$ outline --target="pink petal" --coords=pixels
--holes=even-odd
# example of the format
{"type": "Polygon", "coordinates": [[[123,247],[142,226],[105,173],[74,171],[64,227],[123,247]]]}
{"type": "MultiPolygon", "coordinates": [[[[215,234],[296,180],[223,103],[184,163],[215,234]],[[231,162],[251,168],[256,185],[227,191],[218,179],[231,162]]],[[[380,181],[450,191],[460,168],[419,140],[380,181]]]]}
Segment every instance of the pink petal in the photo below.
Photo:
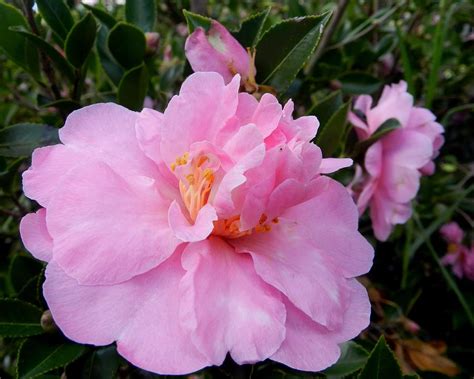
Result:
{"type": "Polygon", "coordinates": [[[173,231],[176,238],[184,242],[197,242],[206,239],[211,233],[214,227],[213,221],[217,221],[218,218],[215,209],[209,204],[207,204],[201,208],[194,223],[190,222],[183,213],[181,208],[176,201],[173,201],[169,209],[168,217],[170,226],[173,231]]]}
{"type": "Polygon", "coordinates": [[[320,168],[320,172],[323,174],[326,174],[335,172],[343,168],[350,167],[353,163],[352,159],[346,158],[326,158],[322,160],[320,168]]]}
{"type": "Polygon", "coordinates": [[[35,213],[29,213],[23,217],[20,223],[20,232],[23,243],[28,251],[36,258],[47,262],[52,259],[53,242],[46,225],[46,209],[42,208],[35,213]]]}
{"type": "Polygon", "coordinates": [[[464,237],[464,233],[462,229],[460,227],[458,223],[454,222],[451,222],[446,224],[441,227],[440,232],[445,240],[452,243],[460,244],[462,241],[464,237]]]}
{"type": "Polygon", "coordinates": [[[279,347],[285,335],[285,308],[280,299],[280,294],[273,288],[262,281],[253,270],[251,257],[244,254],[235,254],[234,250],[223,240],[213,237],[207,240],[188,245],[183,253],[182,262],[184,268],[187,272],[181,283],[180,290],[182,297],[180,317],[184,327],[191,333],[193,342],[208,358],[214,364],[221,365],[228,351],[237,363],[242,364],[264,360],[273,354],[279,347]]]}
{"type": "Polygon", "coordinates": [[[122,178],[104,163],[91,163],[76,167],[64,176],[61,189],[49,203],[47,215],[47,222],[49,231],[54,240],[53,253],[57,262],[68,274],[83,284],[112,284],[127,280],[134,276],[145,272],[159,264],[172,254],[179,242],[174,236],[168,225],[167,212],[169,205],[162,200],[152,179],[136,176],[122,178]]]}
{"type": "Polygon", "coordinates": [[[214,142],[220,130],[224,128],[228,120],[234,116],[237,107],[239,84],[240,79],[237,75],[226,87],[221,76],[213,72],[201,72],[190,75],[184,82],[178,96],[174,96],[169,103],[164,113],[160,149],[161,155],[168,166],[188,151],[193,142],[204,141],[214,142]]]}
{"type": "Polygon", "coordinates": [[[271,358],[295,369],[309,371],[321,371],[336,362],[340,355],[339,344],[353,338],[369,325],[370,317],[370,304],[365,288],[354,279],[349,282],[352,293],[344,313],[344,322],[339,330],[330,331],[313,321],[306,315],[295,307],[288,301],[284,302],[287,310],[286,337],[280,348],[271,358]]]}
{"type": "Polygon", "coordinates": [[[251,66],[250,57],[246,51],[232,35],[219,23],[213,20],[210,28],[207,32],[202,28],[197,28],[187,39],[185,45],[185,54],[194,72],[214,71],[222,75],[226,83],[230,82],[233,76],[238,72],[244,80],[248,77],[251,66]]]}

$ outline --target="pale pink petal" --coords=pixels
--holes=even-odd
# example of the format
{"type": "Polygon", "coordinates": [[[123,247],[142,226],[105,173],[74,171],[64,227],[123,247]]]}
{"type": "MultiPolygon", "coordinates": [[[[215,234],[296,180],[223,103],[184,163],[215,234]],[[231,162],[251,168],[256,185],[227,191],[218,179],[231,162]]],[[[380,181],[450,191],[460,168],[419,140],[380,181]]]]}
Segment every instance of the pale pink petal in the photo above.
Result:
{"type": "Polygon", "coordinates": [[[238,72],[244,80],[248,77],[251,69],[250,57],[246,51],[232,35],[219,22],[212,20],[210,28],[207,32],[202,28],[198,27],[187,39],[185,45],[185,54],[195,72],[213,71],[222,75],[226,83],[230,82],[233,76],[238,72]]]}
{"type": "Polygon", "coordinates": [[[349,167],[353,165],[353,160],[348,158],[323,158],[320,167],[320,171],[322,174],[326,174],[333,173],[343,168],[349,167]]]}
{"type": "Polygon", "coordinates": [[[386,161],[390,161],[390,164],[408,168],[419,169],[429,162],[433,153],[433,149],[432,144],[429,138],[419,133],[409,130],[403,130],[399,129],[393,131],[382,140],[383,146],[383,159],[386,161]]]}
{"type": "Polygon", "coordinates": [[[185,329],[191,333],[193,342],[204,355],[215,365],[221,364],[229,351],[232,358],[239,364],[250,363],[266,359],[278,349],[285,336],[285,308],[277,291],[262,281],[253,270],[251,257],[245,254],[238,254],[223,240],[214,237],[207,240],[188,245],[183,253],[182,264],[187,272],[180,285],[180,293],[182,297],[180,318],[185,329]]]}
{"type": "Polygon", "coordinates": [[[364,165],[368,173],[373,177],[380,177],[383,165],[383,146],[381,141],[377,141],[372,145],[368,148],[364,160],[364,165]]]}
{"type": "Polygon", "coordinates": [[[173,231],[176,238],[184,242],[197,242],[206,239],[211,233],[214,227],[213,222],[217,220],[217,215],[214,207],[208,204],[201,208],[194,223],[191,223],[183,213],[182,209],[176,201],[173,201],[169,209],[168,217],[170,226],[173,231]]]}
{"type": "Polygon", "coordinates": [[[46,225],[46,209],[42,208],[35,213],[29,213],[23,217],[20,223],[20,232],[23,243],[27,250],[36,258],[47,262],[51,260],[53,247],[53,242],[46,225]]]}
{"type": "Polygon", "coordinates": [[[61,186],[62,190],[58,191],[48,206],[47,219],[48,229],[54,240],[53,252],[55,259],[68,274],[83,284],[111,284],[120,282],[147,271],[154,267],[170,256],[180,241],[176,239],[168,225],[167,209],[169,205],[160,196],[153,179],[136,176],[122,178],[104,163],[92,163],[76,167],[64,176],[61,186]]]}
{"type": "Polygon", "coordinates": [[[463,238],[464,238],[464,233],[462,229],[460,227],[458,223],[454,222],[451,222],[446,224],[441,227],[440,232],[445,240],[454,243],[459,244],[461,243],[463,238]]]}
{"type": "Polygon", "coordinates": [[[251,122],[254,123],[262,134],[264,138],[270,135],[276,128],[282,116],[282,108],[275,96],[267,93],[262,96],[251,118],[251,122]]]}
{"type": "Polygon", "coordinates": [[[338,344],[356,336],[369,325],[370,317],[370,304],[365,288],[355,280],[350,280],[349,285],[351,294],[348,298],[348,303],[344,313],[344,322],[339,330],[330,331],[313,321],[306,315],[295,307],[287,300],[285,304],[287,310],[286,337],[280,348],[271,358],[295,369],[307,371],[321,371],[336,362],[340,355],[338,344]]]}
{"type": "Polygon", "coordinates": [[[228,120],[234,116],[238,101],[239,79],[238,75],[226,86],[222,77],[214,72],[199,72],[191,75],[184,82],[178,96],[174,96],[169,103],[164,113],[160,149],[161,155],[168,166],[188,151],[193,142],[203,141],[214,142],[220,130],[224,128],[228,120]]]}

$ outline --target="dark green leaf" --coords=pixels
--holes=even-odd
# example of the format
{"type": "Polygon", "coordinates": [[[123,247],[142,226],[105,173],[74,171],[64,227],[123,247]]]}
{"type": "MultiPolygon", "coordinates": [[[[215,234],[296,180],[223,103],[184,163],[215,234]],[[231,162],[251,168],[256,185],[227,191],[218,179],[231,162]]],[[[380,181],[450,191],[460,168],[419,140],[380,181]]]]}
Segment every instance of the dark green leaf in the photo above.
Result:
{"type": "Polygon", "coordinates": [[[39,78],[39,61],[37,51],[25,37],[9,29],[12,27],[27,27],[27,22],[21,13],[14,6],[0,2],[0,46],[11,60],[32,74],[35,78],[39,78]]]}
{"type": "Polygon", "coordinates": [[[260,39],[264,26],[269,14],[271,9],[269,6],[267,9],[261,12],[252,15],[243,21],[240,30],[237,32],[233,33],[234,37],[239,41],[242,46],[247,47],[253,47],[257,44],[260,39]]]}
{"type": "Polygon", "coordinates": [[[125,11],[126,21],[137,26],[145,32],[149,32],[154,30],[156,17],[156,4],[155,0],[127,0],[126,2],[125,11]]]}
{"type": "Polygon", "coordinates": [[[48,24],[59,37],[63,40],[65,40],[68,34],[74,23],[72,16],[64,0],[36,0],[39,12],[48,24]]]}
{"type": "Polygon", "coordinates": [[[212,19],[203,16],[183,9],[183,13],[187,22],[189,33],[192,33],[196,28],[201,27],[205,30],[208,31],[211,25],[212,19]]]}
{"type": "Polygon", "coordinates": [[[32,258],[28,256],[19,255],[15,255],[10,264],[9,271],[9,278],[10,284],[15,294],[20,293],[29,282],[31,279],[40,274],[43,268],[43,264],[37,260],[32,258]]]}
{"type": "Polygon", "coordinates": [[[402,375],[401,370],[397,361],[395,358],[393,353],[387,345],[384,336],[381,336],[375,347],[370,354],[366,364],[358,377],[360,379],[401,379],[402,375]]]}
{"type": "Polygon", "coordinates": [[[324,157],[330,157],[336,150],[340,144],[346,128],[347,120],[347,116],[350,109],[351,103],[349,100],[348,102],[344,104],[331,116],[326,124],[321,126],[316,138],[316,143],[321,149],[324,157]]]}
{"type": "Polygon", "coordinates": [[[53,107],[60,109],[69,114],[70,113],[75,110],[79,109],[82,105],[76,101],[68,99],[61,99],[55,101],[45,102],[40,105],[42,108],[46,108],[53,107]]]}
{"type": "Polygon", "coordinates": [[[363,367],[367,360],[369,354],[363,347],[352,341],[344,343],[341,347],[341,355],[337,362],[334,365],[323,371],[324,374],[328,376],[345,376],[350,374],[358,370],[363,367]]]}
{"type": "Polygon", "coordinates": [[[120,82],[118,89],[118,103],[132,110],[138,111],[142,109],[148,86],[148,72],[146,66],[143,64],[126,72],[120,82]]]}
{"type": "Polygon", "coordinates": [[[282,92],[286,90],[315,49],[318,43],[324,27],[328,19],[328,13],[317,16],[311,16],[296,18],[285,20],[275,25],[266,32],[256,46],[256,57],[257,83],[269,85],[275,88],[278,92],[282,92]]]}
{"type": "Polygon", "coordinates": [[[75,344],[60,338],[48,335],[30,338],[25,341],[21,346],[18,353],[17,376],[20,379],[33,378],[37,377],[54,369],[62,367],[72,362],[81,356],[86,350],[86,346],[75,344]]]}
{"type": "Polygon", "coordinates": [[[124,69],[120,66],[117,63],[111,54],[108,48],[107,43],[107,37],[109,33],[109,29],[103,23],[100,27],[96,43],[99,59],[102,66],[104,70],[108,76],[115,85],[118,85],[124,73],[124,69]]]}
{"type": "Polygon", "coordinates": [[[83,4],[87,9],[91,11],[96,18],[110,29],[117,23],[117,20],[112,16],[104,10],[97,7],[95,7],[85,4],[83,4]]]}
{"type": "Polygon", "coordinates": [[[4,129],[0,130],[0,156],[16,157],[29,156],[35,148],[42,146],[51,145],[59,142],[57,129],[51,126],[40,124],[25,123],[10,126],[4,129]]]}
{"type": "Polygon", "coordinates": [[[343,92],[350,94],[371,94],[378,90],[382,84],[382,82],[376,78],[366,73],[362,72],[350,72],[345,74],[338,78],[341,83],[343,92]]]}
{"type": "Polygon", "coordinates": [[[133,25],[122,22],[118,22],[110,31],[108,37],[108,46],[109,50],[118,63],[122,65],[124,68],[129,69],[140,65],[143,61],[145,55],[146,41],[144,33],[139,29],[133,25]]]}
{"type": "Polygon", "coordinates": [[[40,322],[42,311],[34,305],[22,301],[11,299],[0,299],[0,336],[9,337],[22,337],[40,334],[43,332],[40,322]]]}
{"type": "Polygon", "coordinates": [[[328,96],[312,107],[308,112],[308,114],[315,115],[318,119],[322,127],[327,123],[330,118],[343,104],[342,95],[340,91],[337,91],[332,93],[328,96]]]}
{"type": "Polygon", "coordinates": [[[352,155],[353,159],[357,159],[359,157],[363,156],[369,147],[386,135],[396,129],[400,128],[401,126],[398,120],[394,118],[390,118],[383,123],[368,139],[358,142],[355,146],[352,155]]]}
{"type": "Polygon", "coordinates": [[[92,353],[90,357],[87,361],[84,368],[84,378],[95,379],[111,379],[116,378],[116,373],[119,367],[120,363],[120,358],[116,351],[116,347],[113,345],[96,350],[92,353]]]}
{"type": "Polygon", "coordinates": [[[21,27],[15,27],[10,29],[21,34],[26,38],[46,55],[50,58],[52,62],[58,70],[62,73],[72,82],[74,81],[74,71],[73,67],[69,64],[62,54],[46,41],[40,37],[28,31],[21,27]]]}
{"type": "Polygon", "coordinates": [[[97,27],[95,20],[91,13],[89,12],[78,22],[74,25],[67,36],[65,43],[65,53],[68,60],[71,64],[77,68],[81,68],[88,56],[93,46],[95,40],[97,27]]]}

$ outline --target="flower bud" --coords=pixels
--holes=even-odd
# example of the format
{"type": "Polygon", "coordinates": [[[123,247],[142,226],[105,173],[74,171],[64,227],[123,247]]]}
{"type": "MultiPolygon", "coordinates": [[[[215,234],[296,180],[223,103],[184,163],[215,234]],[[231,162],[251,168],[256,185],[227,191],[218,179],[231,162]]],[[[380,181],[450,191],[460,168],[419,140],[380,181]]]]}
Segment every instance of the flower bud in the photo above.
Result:
{"type": "Polygon", "coordinates": [[[51,310],[48,310],[44,311],[41,317],[40,322],[41,326],[45,332],[52,332],[57,330],[57,326],[54,320],[50,311],[51,310]]]}
{"type": "Polygon", "coordinates": [[[146,43],[146,55],[149,56],[154,55],[158,49],[159,46],[160,36],[158,33],[154,32],[147,32],[145,33],[146,43]]]}

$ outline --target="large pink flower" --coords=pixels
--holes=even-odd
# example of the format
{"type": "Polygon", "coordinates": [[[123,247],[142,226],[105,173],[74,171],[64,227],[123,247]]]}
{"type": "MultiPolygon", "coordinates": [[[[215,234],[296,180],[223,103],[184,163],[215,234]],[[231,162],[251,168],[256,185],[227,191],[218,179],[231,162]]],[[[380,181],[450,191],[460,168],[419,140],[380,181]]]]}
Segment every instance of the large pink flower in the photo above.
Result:
{"type": "Polygon", "coordinates": [[[367,95],[360,96],[355,102],[354,111],[349,114],[349,119],[354,126],[358,136],[359,140],[366,140],[371,136],[389,119],[394,118],[398,120],[401,127],[389,133],[369,147],[365,155],[363,169],[359,168],[353,185],[351,189],[356,199],[359,210],[361,215],[369,206],[374,233],[377,239],[384,241],[388,238],[395,224],[404,224],[411,216],[411,202],[418,192],[421,175],[431,175],[434,171],[433,160],[438,154],[440,148],[444,141],[442,134],[443,130],[442,126],[435,121],[435,116],[427,109],[413,106],[413,98],[407,91],[406,83],[402,82],[385,87],[377,105],[372,108],[372,98],[367,95]]]}
{"type": "Polygon", "coordinates": [[[320,148],[309,142],[317,131],[318,123],[315,117],[292,118],[293,105],[290,100],[283,109],[273,95],[265,94],[259,102],[246,93],[238,93],[240,77],[236,75],[227,86],[218,73],[195,73],[185,81],[178,96],[173,97],[164,114],[149,109],[136,113],[113,104],[96,104],[72,113],[60,131],[61,144],[38,149],[34,152],[32,166],[24,175],[24,193],[44,207],[22,219],[21,233],[25,246],[36,257],[48,262],[44,294],[56,323],[68,338],[82,343],[102,345],[117,341],[119,353],[136,365],[155,372],[171,374],[188,373],[209,365],[220,365],[228,352],[237,363],[257,362],[268,358],[302,370],[320,370],[334,363],[339,357],[339,344],[358,335],[369,324],[370,306],[366,290],[354,277],[366,273],[372,265],[373,249],[357,231],[358,211],[342,185],[323,175],[350,164],[350,160],[322,159],[320,148]]]}

